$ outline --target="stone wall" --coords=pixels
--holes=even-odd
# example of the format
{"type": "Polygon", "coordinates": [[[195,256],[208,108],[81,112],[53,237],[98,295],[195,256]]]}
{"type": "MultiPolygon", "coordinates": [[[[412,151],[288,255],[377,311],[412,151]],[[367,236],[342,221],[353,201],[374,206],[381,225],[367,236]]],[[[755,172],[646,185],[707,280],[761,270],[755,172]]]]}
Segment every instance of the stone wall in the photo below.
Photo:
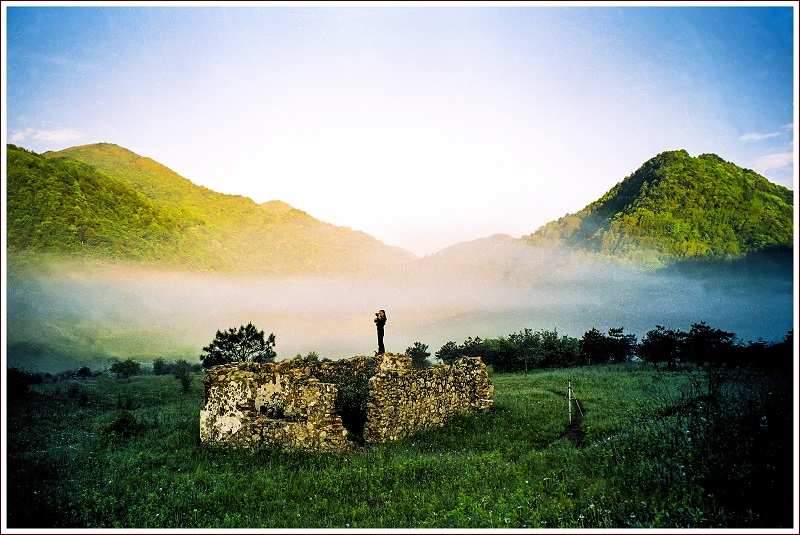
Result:
{"type": "Polygon", "coordinates": [[[455,362],[453,366],[439,365],[421,370],[412,369],[410,357],[388,355],[384,360],[378,373],[370,379],[370,400],[367,411],[367,421],[364,431],[364,438],[366,443],[381,443],[405,437],[425,428],[442,426],[457,415],[488,411],[492,404],[493,386],[489,380],[486,367],[479,358],[464,358],[455,362]]]}
{"type": "Polygon", "coordinates": [[[412,369],[410,357],[386,354],[379,357],[355,357],[334,362],[316,363],[294,360],[263,364],[237,363],[212,367],[205,378],[205,404],[200,413],[200,436],[203,443],[254,449],[269,446],[288,451],[350,451],[358,443],[380,443],[404,437],[428,427],[442,426],[456,415],[488,411],[494,391],[485,366],[479,358],[463,358],[451,366],[439,365],[423,370],[412,369]],[[338,389],[351,396],[353,386],[368,380],[368,391],[361,428],[357,425],[348,431],[336,409],[338,389]]]}
{"type": "Polygon", "coordinates": [[[337,389],[332,384],[320,382],[309,373],[309,367],[298,360],[278,363],[257,364],[251,363],[238,363],[212,367],[205,378],[205,404],[200,413],[200,436],[203,443],[234,446],[246,449],[256,449],[268,445],[287,450],[344,451],[352,447],[340,417],[335,413],[334,405],[337,389]]]}

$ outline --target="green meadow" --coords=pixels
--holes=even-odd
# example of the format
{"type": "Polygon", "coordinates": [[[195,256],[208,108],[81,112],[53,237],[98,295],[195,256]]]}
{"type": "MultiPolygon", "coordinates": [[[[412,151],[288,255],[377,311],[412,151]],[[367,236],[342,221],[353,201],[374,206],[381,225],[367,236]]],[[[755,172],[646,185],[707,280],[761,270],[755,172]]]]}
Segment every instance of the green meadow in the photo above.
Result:
{"type": "Polygon", "coordinates": [[[187,391],[170,375],[141,375],[123,379],[100,376],[31,385],[27,393],[14,396],[7,407],[8,528],[678,528],[791,528],[793,509],[792,379],[747,368],[688,368],[675,371],[658,370],[643,364],[628,363],[512,374],[491,373],[495,389],[493,408],[486,414],[459,418],[442,428],[432,429],[396,443],[363,447],[348,455],[290,454],[273,451],[247,453],[204,446],[199,441],[199,413],[204,401],[202,374],[195,374],[187,391]],[[566,393],[569,380],[576,399],[570,424],[566,393]]]}

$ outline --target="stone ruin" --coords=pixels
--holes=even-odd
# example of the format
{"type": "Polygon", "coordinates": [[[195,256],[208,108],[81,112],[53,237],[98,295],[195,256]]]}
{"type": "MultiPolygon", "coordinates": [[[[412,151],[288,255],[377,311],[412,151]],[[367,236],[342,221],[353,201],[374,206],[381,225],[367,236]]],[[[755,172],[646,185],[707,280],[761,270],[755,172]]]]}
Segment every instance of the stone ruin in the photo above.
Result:
{"type": "Polygon", "coordinates": [[[203,443],[252,450],[267,447],[288,451],[343,452],[354,450],[358,445],[382,443],[399,439],[430,427],[441,427],[457,415],[487,412],[492,404],[493,389],[485,364],[478,358],[461,358],[452,365],[438,365],[423,369],[412,369],[410,357],[387,354],[374,357],[359,357],[329,362],[312,362],[301,360],[288,360],[272,363],[233,363],[210,368],[205,379],[205,404],[200,413],[200,438],[203,443]]]}

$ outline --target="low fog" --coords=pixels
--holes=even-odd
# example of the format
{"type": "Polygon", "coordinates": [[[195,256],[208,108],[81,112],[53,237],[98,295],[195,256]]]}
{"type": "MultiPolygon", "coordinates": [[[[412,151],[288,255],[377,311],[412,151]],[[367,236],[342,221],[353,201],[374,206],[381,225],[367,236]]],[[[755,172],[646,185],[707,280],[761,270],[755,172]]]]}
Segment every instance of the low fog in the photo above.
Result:
{"type": "Polygon", "coordinates": [[[387,352],[402,353],[416,341],[427,345],[432,356],[446,341],[462,342],[468,337],[494,338],[527,329],[550,330],[579,338],[593,327],[605,332],[611,327],[622,327],[639,338],[657,325],[686,330],[697,321],[735,333],[744,343],[753,340],[780,341],[793,326],[793,278],[790,260],[730,264],[723,269],[684,268],[658,271],[635,269],[597,260],[579,253],[529,247],[512,238],[496,237],[456,246],[397,271],[391,269],[358,278],[307,277],[284,279],[104,267],[93,270],[59,269],[46,276],[8,278],[8,364],[36,371],[55,372],[83,365],[102,370],[115,358],[131,357],[145,361],[159,357],[197,362],[203,347],[212,341],[216,331],[251,323],[261,330],[275,334],[278,360],[314,352],[331,359],[373,354],[377,347],[373,313],[382,308],[387,314],[385,343],[387,352]]]}

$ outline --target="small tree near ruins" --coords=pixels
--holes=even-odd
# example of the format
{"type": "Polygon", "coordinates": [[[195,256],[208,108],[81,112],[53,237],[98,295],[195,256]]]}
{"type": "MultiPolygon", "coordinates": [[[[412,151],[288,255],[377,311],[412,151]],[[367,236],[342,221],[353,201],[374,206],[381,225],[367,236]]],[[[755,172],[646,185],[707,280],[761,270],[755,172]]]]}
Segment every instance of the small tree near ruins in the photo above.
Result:
{"type": "Polygon", "coordinates": [[[232,327],[225,331],[217,331],[215,338],[210,345],[203,348],[203,353],[199,357],[204,368],[209,368],[213,366],[235,362],[251,362],[262,363],[274,361],[276,354],[274,350],[275,342],[275,336],[272,332],[266,339],[263,330],[259,331],[251,322],[245,326],[241,326],[237,329],[232,327]]]}

